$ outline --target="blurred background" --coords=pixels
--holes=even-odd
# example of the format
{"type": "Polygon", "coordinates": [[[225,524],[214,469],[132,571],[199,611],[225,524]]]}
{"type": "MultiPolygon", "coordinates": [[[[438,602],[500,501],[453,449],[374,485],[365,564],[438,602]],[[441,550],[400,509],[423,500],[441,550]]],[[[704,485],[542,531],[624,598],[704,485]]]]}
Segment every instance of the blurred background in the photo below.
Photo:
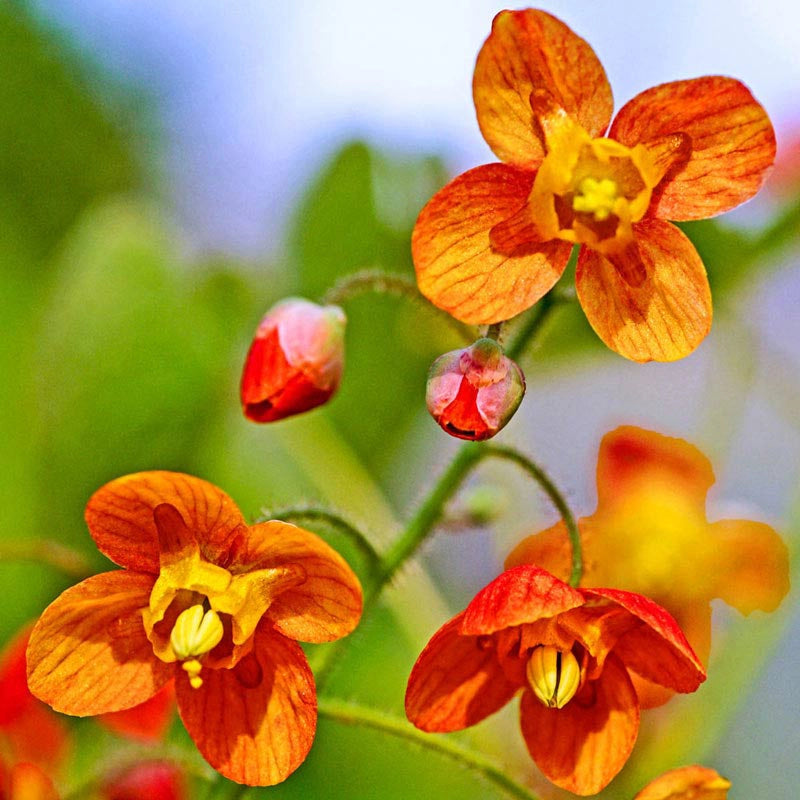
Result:
{"type": "MultiPolygon", "coordinates": [[[[287,293],[318,298],[338,277],[367,266],[412,274],[408,240],[418,210],[453,174],[494,159],[476,127],[470,89],[474,58],[500,6],[486,2],[218,2],[51,0],[0,3],[0,293],[3,319],[0,490],[0,581],[7,597],[0,623],[2,643],[82,574],[109,568],[87,536],[81,512],[89,495],[106,480],[138,469],[174,468],[203,476],[230,492],[246,514],[308,503],[329,505],[385,546],[456,448],[424,410],[424,379],[432,358],[462,344],[439,314],[400,298],[362,297],[348,304],[347,373],[340,393],[324,410],[261,428],[245,421],[238,407],[238,374],[260,315],[287,293]]],[[[560,309],[537,348],[520,360],[528,381],[528,396],[500,439],[517,445],[548,469],[580,515],[595,509],[594,464],[601,435],[625,422],[691,440],[712,459],[718,479],[709,500],[709,518],[744,517],[773,524],[794,552],[800,531],[800,208],[800,12],[787,0],[602,4],[563,1],[545,5],[591,43],[606,68],[618,107],[641,90],[668,80],[718,73],[742,78],[773,118],[778,136],[778,166],[760,197],[722,219],[683,226],[707,263],[714,298],[715,328],[696,353],[677,364],[632,365],[602,347],[576,306],[560,309]]],[[[800,784],[797,670],[800,630],[793,593],[775,614],[743,617],[719,608],[712,677],[705,688],[643,731],[643,747],[607,796],[629,797],[660,769],[701,760],[733,779],[733,798],[793,799],[800,784]],[[707,723],[689,734],[680,717],[707,723]]],[[[328,687],[333,694],[392,711],[400,710],[408,670],[428,636],[496,573],[516,540],[554,521],[554,510],[511,466],[486,465],[469,485],[495,487],[500,513],[490,527],[438,534],[358,637],[328,687]]],[[[449,762],[396,740],[323,721],[311,757],[285,785],[246,797],[503,797],[449,762]],[[349,766],[336,788],[326,778],[340,761],[349,766]]],[[[532,772],[511,709],[461,739],[503,760],[520,779],[532,772]]],[[[72,723],[81,754],[59,779],[72,792],[122,745],[89,720],[72,723]]],[[[209,774],[177,724],[169,738],[198,782],[209,774]]]]}

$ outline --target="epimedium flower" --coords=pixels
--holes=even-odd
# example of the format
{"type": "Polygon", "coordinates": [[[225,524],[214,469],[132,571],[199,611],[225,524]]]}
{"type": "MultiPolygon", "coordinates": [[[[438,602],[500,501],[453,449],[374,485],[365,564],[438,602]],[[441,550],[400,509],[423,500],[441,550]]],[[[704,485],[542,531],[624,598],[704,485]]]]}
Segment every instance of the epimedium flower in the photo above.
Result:
{"type": "Polygon", "coordinates": [[[420,291],[435,304],[463,322],[483,324],[506,320],[533,305],[556,283],[567,265],[573,245],[580,245],[576,274],[577,296],[594,330],[611,349],[636,362],[677,360],[693,351],[710,330],[712,313],[710,289],[702,262],[688,238],[671,222],[704,219],[734,208],[757,192],[775,156],[775,136],[767,115],[745,86],[732,78],[715,76],[667,83],[644,91],[625,104],[609,127],[614,105],[606,74],[591,47],[562,22],[542,10],[501,11],[478,56],[473,79],[473,95],[480,131],[501,162],[480,166],[457,177],[432,198],[419,215],[411,242],[420,291]]]}
{"type": "Polygon", "coordinates": [[[84,516],[99,550],[125,569],[98,574],[65,591],[46,609],[32,631],[27,653],[29,686],[33,694],[60,712],[81,716],[102,714],[135,706],[153,696],[167,682],[174,678],[178,712],[205,759],[228,779],[253,785],[270,785],[282,781],[305,759],[314,738],[317,710],[314,681],[305,656],[297,641],[328,642],[350,633],[359,620],[363,600],[358,579],[339,554],[312,533],[279,520],[247,525],[231,498],[212,484],[185,474],[159,471],[133,474],[111,481],[91,496],[84,516]]]}
{"type": "Polygon", "coordinates": [[[427,408],[433,418],[447,433],[458,438],[474,440],[484,440],[492,437],[507,424],[521,403],[525,390],[525,377],[515,362],[507,357],[498,343],[491,338],[482,338],[469,347],[444,354],[434,361],[429,371],[426,392],[427,408]]]}
{"type": "Polygon", "coordinates": [[[649,784],[635,796],[634,800],[726,800],[731,783],[713,769],[697,765],[676,768],[664,773],[649,784]]]}
{"type": "MultiPolygon", "coordinates": [[[[597,467],[597,509],[592,515],[578,520],[584,563],[581,587],[613,585],[651,597],[674,616],[702,661],[707,662],[711,644],[711,601],[718,597],[747,615],[755,610],[774,611],[789,590],[788,550],[779,535],[768,525],[755,521],[730,519],[709,522],[705,513],[706,496],[715,479],[710,461],[695,447],[683,440],[625,425],[605,435],[600,444],[597,467]]],[[[571,572],[571,552],[563,522],[523,540],[506,559],[506,568],[534,563],[565,579],[571,572]]],[[[660,704],[670,697],[671,692],[636,679],[643,707],[660,704]]]]}
{"type": "Polygon", "coordinates": [[[412,724],[427,732],[446,732],[464,729],[494,713],[521,691],[520,725],[529,753],[544,775],[556,785],[582,796],[596,793],[609,783],[626,762],[634,746],[639,726],[639,703],[631,678],[634,673],[679,692],[694,692],[705,678],[705,671],[674,619],[662,608],[645,596],[617,589],[575,589],[538,566],[524,565],[506,571],[477,594],[466,609],[444,625],[431,639],[413,667],[406,692],[406,713],[412,724]]]}
{"type": "Polygon", "coordinates": [[[327,402],[339,387],[344,363],[344,334],[346,319],[342,309],[334,305],[320,306],[302,298],[289,298],[273,306],[261,320],[246,358],[240,388],[241,403],[246,417],[254,422],[271,422],[310,410],[327,402]]]}

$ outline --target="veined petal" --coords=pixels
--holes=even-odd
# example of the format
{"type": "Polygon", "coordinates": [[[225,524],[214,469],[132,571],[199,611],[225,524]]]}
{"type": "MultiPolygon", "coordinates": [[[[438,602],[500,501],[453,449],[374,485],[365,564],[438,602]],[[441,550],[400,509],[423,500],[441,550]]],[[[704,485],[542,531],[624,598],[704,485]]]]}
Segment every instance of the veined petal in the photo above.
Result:
{"type": "Polygon", "coordinates": [[[523,694],[520,710],[521,730],[531,756],[546,777],[560,787],[579,795],[594,795],[607,785],[625,764],[634,746],[639,726],[639,712],[636,695],[627,672],[618,659],[611,653],[599,678],[586,683],[574,698],[561,709],[546,708],[529,690],[523,694]]]}
{"type": "Polygon", "coordinates": [[[770,526],[759,522],[743,520],[723,520],[710,524],[709,535],[715,543],[716,560],[713,565],[717,596],[747,615],[754,610],[774,611],[789,591],[789,556],[787,547],[781,538],[770,526]]]}
{"type": "Polygon", "coordinates": [[[408,681],[405,703],[407,717],[417,727],[428,732],[446,732],[460,730],[475,724],[498,710],[508,702],[520,687],[519,683],[508,680],[500,665],[495,643],[489,637],[467,636],[460,633],[464,611],[447,623],[433,636],[415,663],[408,681]]]}
{"type": "Polygon", "coordinates": [[[652,490],[656,484],[668,487],[670,491],[688,499],[691,504],[704,510],[707,494],[715,479],[710,461],[698,448],[679,438],[671,437],[632,426],[622,426],[604,435],[600,443],[597,468],[598,507],[604,510],[617,505],[642,489],[652,490]]]}
{"type": "Polygon", "coordinates": [[[657,778],[649,784],[635,796],[634,800],[726,800],[731,783],[714,770],[703,766],[693,765],[668,771],[657,778]]]}
{"type": "Polygon", "coordinates": [[[95,715],[132,707],[152,697],[172,675],[174,668],[156,659],[143,627],[141,612],[147,605],[153,582],[152,575],[123,571],[114,571],[93,576],[63,592],[43,613],[32,632],[27,653],[29,687],[32,693],[58,711],[79,716],[95,715]]]}
{"type": "Polygon", "coordinates": [[[205,557],[214,564],[224,562],[229,548],[244,526],[244,519],[232,499],[211,483],[186,474],[162,471],[133,473],[112,481],[101,488],[90,498],[85,514],[89,530],[99,549],[114,562],[130,569],[157,574],[159,570],[159,540],[153,514],[156,507],[165,503],[173,506],[193,533],[205,557]]]}
{"type": "Polygon", "coordinates": [[[280,633],[290,638],[308,642],[328,642],[349,634],[355,627],[360,619],[362,607],[362,591],[358,579],[345,560],[318,536],[294,525],[279,521],[268,521],[250,527],[247,538],[240,541],[238,549],[234,550],[235,562],[249,565],[249,570],[273,569],[299,571],[304,577],[301,582],[290,581],[285,590],[276,595],[267,609],[267,615],[280,633]]]}
{"type": "Polygon", "coordinates": [[[470,170],[455,179],[436,194],[421,211],[412,235],[412,253],[420,291],[436,305],[462,321],[473,324],[487,324],[507,319],[527,309],[543,296],[556,282],[566,266],[571,250],[570,243],[555,241],[520,246],[510,253],[496,249],[489,238],[491,229],[518,213],[525,206],[536,173],[500,164],[489,164],[470,170]]]}
{"type": "Polygon", "coordinates": [[[175,705],[174,683],[169,680],[153,697],[141,704],[128,709],[105,714],[98,716],[98,722],[114,732],[131,738],[149,742],[158,742],[163,740],[172,719],[175,705]]]}
{"type": "Polygon", "coordinates": [[[582,589],[586,597],[603,597],[613,601],[640,620],[641,624],[624,633],[614,647],[614,652],[628,668],[651,681],[683,693],[694,692],[706,678],[705,668],[692,649],[674,618],[663,608],[645,596],[636,593],[615,589],[582,589]]]}
{"type": "Polygon", "coordinates": [[[576,287],[579,299],[590,323],[598,335],[612,350],[634,361],[673,361],[689,355],[700,343],[710,330],[712,314],[710,290],[704,267],[692,243],[677,227],[661,220],[647,219],[633,225],[640,256],[647,272],[645,280],[639,286],[633,286],[624,279],[607,258],[585,247],[581,250],[576,273],[576,287]]]}
{"type": "Polygon", "coordinates": [[[540,567],[529,565],[523,565],[506,571],[479,592],[465,610],[461,630],[464,635],[485,635],[512,626],[524,624],[553,616],[584,604],[585,600],[582,594],[540,567]]]}
{"type": "Polygon", "coordinates": [[[651,88],[633,98],[622,108],[611,126],[609,136],[629,146],[650,141],[666,135],[681,133],[691,136],[691,153],[684,165],[668,173],[654,194],[649,213],[660,218],[676,220],[690,220],[707,218],[736,207],[758,191],[774,161],[776,148],[774,131],[766,112],[743,84],[733,78],[713,76],[668,83],[651,88]]]}
{"type": "Polygon", "coordinates": [[[181,670],[175,683],[180,717],[204,758],[217,770],[230,780],[250,785],[273,785],[286,779],[304,760],[312,744],[316,727],[317,711],[316,694],[313,677],[302,649],[294,642],[262,625],[256,632],[253,650],[231,669],[203,669],[201,688],[192,688],[186,675],[181,670]]]}
{"type": "Polygon", "coordinates": [[[544,11],[528,9],[520,11],[502,11],[494,18],[491,33],[478,54],[473,81],[473,94],[479,126],[487,142],[499,159],[510,164],[532,168],[541,162],[544,151],[530,103],[531,92],[546,91],[593,136],[601,135],[609,124],[613,108],[611,89],[602,66],[591,47],[562,22],[544,11]]]}

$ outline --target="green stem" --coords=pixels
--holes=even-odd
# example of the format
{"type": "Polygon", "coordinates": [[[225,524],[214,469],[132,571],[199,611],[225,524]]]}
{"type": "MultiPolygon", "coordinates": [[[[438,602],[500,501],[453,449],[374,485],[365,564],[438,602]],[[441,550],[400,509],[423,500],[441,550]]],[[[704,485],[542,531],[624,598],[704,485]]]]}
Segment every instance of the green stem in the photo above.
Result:
{"type": "Polygon", "coordinates": [[[537,481],[558,510],[566,527],[572,550],[572,566],[568,584],[574,587],[578,586],[582,577],[583,569],[582,548],[579,530],[575,519],[563,496],[546,473],[534,462],[522,454],[510,447],[499,445],[487,445],[485,456],[490,457],[495,457],[512,461],[523,469],[537,481]]]}
{"type": "Polygon", "coordinates": [[[449,314],[426,302],[419,292],[414,278],[398,273],[389,273],[377,268],[365,269],[346,275],[327,290],[322,299],[323,304],[339,304],[365,293],[376,293],[389,294],[410,299],[435,313],[450,324],[465,342],[471,343],[476,337],[475,329],[457,320],[449,314]]]}
{"type": "Polygon", "coordinates": [[[500,323],[494,323],[489,326],[486,332],[485,337],[493,340],[499,343],[502,331],[503,323],[499,322],[500,323]]]}
{"type": "Polygon", "coordinates": [[[522,800],[538,800],[537,796],[520,784],[509,778],[499,766],[484,756],[454,742],[449,738],[440,738],[420,731],[408,723],[378,711],[346,702],[320,698],[319,703],[319,712],[320,716],[340,723],[370,728],[408,741],[449,758],[464,767],[480,775],[513,797],[522,800]]]}
{"type": "Polygon", "coordinates": [[[0,561],[31,561],[45,564],[58,570],[66,576],[82,580],[93,573],[89,561],[80,553],[53,540],[24,540],[22,541],[8,541],[0,544],[0,561]]]}

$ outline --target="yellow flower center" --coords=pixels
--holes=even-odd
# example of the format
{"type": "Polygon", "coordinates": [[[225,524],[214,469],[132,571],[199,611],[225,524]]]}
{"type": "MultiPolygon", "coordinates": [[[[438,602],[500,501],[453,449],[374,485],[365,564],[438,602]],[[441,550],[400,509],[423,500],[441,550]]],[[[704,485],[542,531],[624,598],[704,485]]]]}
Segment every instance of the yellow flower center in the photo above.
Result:
{"type": "Polygon", "coordinates": [[[618,195],[618,188],[616,182],[608,178],[597,180],[587,176],[581,182],[578,188],[578,192],[574,195],[572,205],[575,211],[593,214],[595,220],[600,221],[606,220],[612,212],[618,195]]]}
{"type": "Polygon", "coordinates": [[[561,709],[574,697],[580,685],[581,673],[579,664],[573,653],[569,651],[565,652],[549,645],[540,645],[533,650],[528,661],[526,672],[529,684],[537,697],[546,707],[561,709]]]}
{"type": "Polygon", "coordinates": [[[212,609],[206,611],[201,604],[196,604],[184,610],[178,615],[170,635],[170,644],[177,660],[184,661],[183,668],[188,674],[192,688],[199,688],[202,684],[202,680],[199,676],[201,665],[198,659],[189,657],[199,656],[209,652],[220,642],[223,636],[223,626],[218,614],[212,609]]]}

